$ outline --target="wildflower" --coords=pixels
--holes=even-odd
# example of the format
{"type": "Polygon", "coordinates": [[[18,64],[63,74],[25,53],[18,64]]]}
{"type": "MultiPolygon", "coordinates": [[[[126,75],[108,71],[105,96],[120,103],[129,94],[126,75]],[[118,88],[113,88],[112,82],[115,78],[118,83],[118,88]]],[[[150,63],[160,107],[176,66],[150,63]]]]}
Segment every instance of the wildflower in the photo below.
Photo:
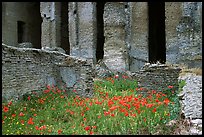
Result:
{"type": "Polygon", "coordinates": [[[146,122],[146,118],[144,118],[144,122],[146,122]]]}
{"type": "Polygon", "coordinates": [[[34,127],[36,128],[34,129],[39,130],[39,127],[37,126],[34,127]]]}
{"type": "Polygon", "coordinates": [[[33,119],[34,118],[30,118],[28,121],[28,125],[29,124],[33,125],[34,124],[33,119]]]}
{"type": "Polygon", "coordinates": [[[87,107],[86,108],[87,111],[91,109],[87,107]]]}
{"type": "Polygon", "coordinates": [[[126,111],[125,116],[129,116],[129,115],[126,111]]]}
{"type": "Polygon", "coordinates": [[[4,106],[3,110],[4,112],[8,112],[9,110],[9,108],[5,106],[4,106]]]}
{"type": "Polygon", "coordinates": [[[34,116],[37,116],[37,114],[34,114],[34,116]]]}
{"type": "Polygon", "coordinates": [[[86,121],[86,118],[82,119],[85,121],[86,121]]]}
{"type": "Polygon", "coordinates": [[[11,100],[8,104],[8,106],[11,106],[12,105],[12,101],[11,100]]]}
{"type": "Polygon", "coordinates": [[[118,106],[114,106],[109,109],[112,111],[116,109],[120,107],[118,106]]]}
{"type": "Polygon", "coordinates": [[[100,119],[101,117],[99,114],[98,118],[100,119]]]}
{"type": "Polygon", "coordinates": [[[93,129],[96,129],[96,126],[92,126],[93,129]]]}
{"type": "Polygon", "coordinates": [[[12,114],[12,117],[15,117],[16,115],[17,114],[12,114]]]}
{"type": "Polygon", "coordinates": [[[105,110],[104,115],[105,116],[106,116],[110,114],[110,112],[106,112],[105,110]]]}
{"type": "Polygon", "coordinates": [[[24,116],[26,114],[24,114],[21,112],[20,111],[19,116],[24,116]]]}
{"type": "Polygon", "coordinates": [[[166,98],[164,99],[166,100],[163,101],[167,106],[170,101],[168,98],[166,98]]]}
{"type": "Polygon", "coordinates": [[[90,130],[90,126],[88,126],[84,128],[86,131],[90,130]]]}
{"type": "Polygon", "coordinates": [[[114,115],[116,114],[111,114],[112,117],[116,116],[114,115]]]}
{"type": "Polygon", "coordinates": [[[58,130],[58,134],[61,134],[62,130],[60,130],[62,129],[58,130]]]}
{"type": "Polygon", "coordinates": [[[76,89],[73,89],[73,92],[76,92],[76,89]]]}
{"type": "Polygon", "coordinates": [[[154,114],[156,112],[156,108],[155,107],[152,111],[154,114]]]}
{"type": "Polygon", "coordinates": [[[153,107],[155,105],[151,104],[146,104],[146,107],[149,108],[153,107]]]}
{"type": "Polygon", "coordinates": [[[45,94],[51,92],[49,91],[51,90],[47,89],[43,91],[45,94]]]}
{"type": "Polygon", "coordinates": [[[28,96],[28,100],[30,101],[31,97],[32,96],[28,96]]]}
{"type": "Polygon", "coordinates": [[[94,134],[93,130],[92,132],[91,130],[89,134],[91,135],[94,134]]]}
{"type": "Polygon", "coordinates": [[[20,121],[23,126],[24,124],[24,120],[22,120],[20,121]]]}
{"type": "Polygon", "coordinates": [[[60,98],[64,98],[63,94],[61,97],[60,95],[60,98]]]}
{"type": "Polygon", "coordinates": [[[174,87],[170,85],[169,84],[168,88],[171,89],[174,87]]]}
{"type": "Polygon", "coordinates": [[[115,75],[114,77],[115,79],[119,78],[119,75],[115,75]]]}

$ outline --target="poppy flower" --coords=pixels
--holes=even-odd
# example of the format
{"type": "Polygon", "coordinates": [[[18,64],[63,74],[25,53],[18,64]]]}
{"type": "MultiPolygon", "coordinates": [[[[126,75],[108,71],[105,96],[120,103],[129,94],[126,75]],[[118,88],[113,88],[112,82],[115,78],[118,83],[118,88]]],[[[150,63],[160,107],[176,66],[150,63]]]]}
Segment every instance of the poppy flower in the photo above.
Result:
{"type": "Polygon", "coordinates": [[[155,107],[152,111],[154,114],[156,112],[156,108],[155,107]]]}
{"type": "Polygon", "coordinates": [[[29,102],[31,98],[29,95],[28,98],[29,102]]]}
{"type": "Polygon", "coordinates": [[[8,104],[8,106],[11,106],[12,105],[12,101],[11,100],[8,104]]]}
{"type": "Polygon", "coordinates": [[[113,106],[109,109],[112,111],[120,107],[118,106],[113,106]]]}
{"type": "Polygon", "coordinates": [[[95,133],[92,131],[91,130],[89,134],[92,135],[95,133]]]}
{"type": "Polygon", "coordinates": [[[171,89],[174,87],[170,85],[169,84],[168,88],[171,89]]]}
{"type": "Polygon", "coordinates": [[[5,106],[4,106],[3,110],[4,112],[8,112],[9,110],[9,108],[5,106]]]}
{"type": "Polygon", "coordinates": [[[84,128],[86,131],[90,130],[90,126],[88,126],[84,128]]]}
{"type": "Polygon", "coordinates": [[[16,115],[17,114],[12,114],[12,117],[15,117],[16,115]]]}
{"type": "Polygon", "coordinates": [[[30,118],[27,123],[31,125],[33,125],[34,124],[33,119],[34,118],[30,118]]]}
{"type": "Polygon", "coordinates": [[[20,111],[19,116],[24,116],[26,114],[24,114],[21,112],[20,111]]]}
{"type": "Polygon", "coordinates": [[[58,134],[61,134],[62,130],[58,130],[58,134]]]}
{"type": "Polygon", "coordinates": [[[166,98],[164,99],[166,100],[163,101],[167,106],[170,101],[168,98],[166,98]]]}

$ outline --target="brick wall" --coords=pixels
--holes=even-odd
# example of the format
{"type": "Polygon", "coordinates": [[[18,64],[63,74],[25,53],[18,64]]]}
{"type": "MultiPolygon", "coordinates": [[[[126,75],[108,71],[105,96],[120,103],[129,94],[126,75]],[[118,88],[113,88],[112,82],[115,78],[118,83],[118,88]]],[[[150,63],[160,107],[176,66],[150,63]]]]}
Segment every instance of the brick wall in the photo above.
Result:
{"type": "Polygon", "coordinates": [[[62,88],[68,89],[73,90],[71,89],[76,89],[78,94],[84,96],[92,96],[93,78],[93,74],[92,63],[85,59],[75,57],[64,54],[54,51],[47,51],[39,49],[29,48],[17,48],[9,46],[2,44],[2,98],[8,99],[15,98],[24,94],[30,92],[34,90],[42,90],[47,85],[56,85],[62,88]]]}

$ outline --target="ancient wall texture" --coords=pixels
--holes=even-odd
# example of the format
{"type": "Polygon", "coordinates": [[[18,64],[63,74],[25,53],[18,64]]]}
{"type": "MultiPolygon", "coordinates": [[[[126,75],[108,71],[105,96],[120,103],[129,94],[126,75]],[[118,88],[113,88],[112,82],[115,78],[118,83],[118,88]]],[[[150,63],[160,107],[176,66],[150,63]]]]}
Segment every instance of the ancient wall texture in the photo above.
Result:
{"type": "Polygon", "coordinates": [[[194,67],[198,67],[202,68],[202,3],[200,2],[165,2],[166,28],[166,46],[167,62],[171,63],[184,64],[191,68],[194,67]]]}
{"type": "Polygon", "coordinates": [[[14,46],[18,47],[18,21],[24,22],[25,23],[22,29],[24,29],[23,32],[24,34],[22,40],[23,38],[23,42],[31,42],[35,48],[42,48],[40,47],[41,43],[41,25],[42,21],[40,17],[40,13],[39,9],[40,3],[20,2],[22,3],[16,2],[3,2],[2,5],[2,42],[12,46],[14,46]]]}
{"type": "Polygon", "coordinates": [[[5,99],[9,99],[17,97],[29,92],[33,90],[40,90],[44,89],[46,85],[54,85],[63,88],[73,90],[71,89],[76,89],[78,94],[84,96],[92,96],[93,78],[93,73],[92,64],[84,59],[76,58],[58,52],[52,51],[47,51],[39,49],[27,48],[17,48],[9,46],[2,44],[2,95],[5,99]]]}
{"type": "Polygon", "coordinates": [[[148,64],[150,65],[145,65],[140,71],[132,73],[132,77],[137,80],[138,80],[139,87],[142,87],[147,89],[150,90],[162,91],[167,89],[168,87],[174,85],[173,90],[178,90],[178,80],[179,74],[181,70],[179,67],[175,66],[171,66],[163,64],[148,64]]]}

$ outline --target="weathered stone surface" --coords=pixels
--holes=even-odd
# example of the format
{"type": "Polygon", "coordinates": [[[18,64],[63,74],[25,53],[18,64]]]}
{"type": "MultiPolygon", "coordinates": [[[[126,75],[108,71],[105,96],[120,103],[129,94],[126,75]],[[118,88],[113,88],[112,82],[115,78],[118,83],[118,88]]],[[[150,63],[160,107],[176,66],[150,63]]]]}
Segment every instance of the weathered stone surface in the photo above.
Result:
{"type": "Polygon", "coordinates": [[[92,59],[95,64],[96,62],[96,15],[95,10],[96,12],[96,3],[94,2],[70,2],[69,5],[69,26],[70,32],[69,30],[70,40],[70,55],[82,57],[89,59],[92,59]]]}
{"type": "Polygon", "coordinates": [[[127,46],[125,42],[125,18],[126,20],[125,11],[125,6],[123,2],[107,2],[106,4],[105,2],[104,12],[104,16],[103,14],[104,20],[104,34],[105,38],[104,49],[104,58],[103,60],[107,67],[112,70],[123,71],[128,70],[128,55],[127,46]]]}
{"type": "Polygon", "coordinates": [[[164,64],[151,64],[147,63],[140,71],[132,73],[132,77],[138,81],[139,86],[150,90],[162,91],[167,89],[169,85],[174,85],[173,89],[171,90],[177,90],[178,88],[178,80],[179,74],[181,69],[179,67],[175,66],[171,66],[164,64]]]}
{"type": "Polygon", "coordinates": [[[135,72],[135,71],[139,71],[148,60],[148,9],[147,2],[130,2],[130,20],[129,18],[130,26],[130,32],[129,44],[129,48],[128,52],[129,56],[130,71],[135,72]]]}
{"type": "Polygon", "coordinates": [[[189,67],[189,68],[196,67],[202,68],[202,56],[201,58],[202,52],[202,45],[201,47],[202,39],[202,33],[201,29],[202,23],[201,19],[202,13],[201,14],[202,8],[202,3],[200,2],[180,2],[176,3],[172,2],[167,2],[165,3],[166,13],[166,34],[167,60],[170,64],[171,63],[183,64],[189,67]],[[196,58],[191,58],[194,57],[196,58]]]}
{"type": "Polygon", "coordinates": [[[181,94],[183,94],[182,99],[181,97],[181,102],[182,110],[186,118],[192,118],[194,119],[199,118],[197,119],[202,118],[202,76],[198,76],[193,74],[187,74],[186,76],[180,77],[178,78],[186,81],[186,85],[183,88],[183,90],[181,94]]]}
{"type": "Polygon", "coordinates": [[[54,51],[47,51],[39,49],[27,48],[17,48],[9,46],[2,44],[2,98],[9,99],[13,98],[13,99],[26,93],[28,93],[34,90],[42,91],[46,85],[52,85],[57,86],[60,88],[64,88],[68,90],[76,89],[76,94],[83,96],[88,96],[86,97],[92,96],[93,80],[93,74],[94,70],[92,69],[93,65],[91,62],[85,59],[68,55],[54,51]]]}
{"type": "Polygon", "coordinates": [[[2,2],[2,43],[13,46],[17,47],[19,43],[24,42],[28,42],[32,43],[34,48],[36,48],[40,49],[41,41],[41,23],[42,21],[40,15],[40,3],[34,2],[2,2]],[[19,25],[19,21],[24,24],[19,25]],[[20,36],[18,35],[22,35],[22,37],[20,36]],[[23,30],[18,30],[21,29],[23,30]]]}

